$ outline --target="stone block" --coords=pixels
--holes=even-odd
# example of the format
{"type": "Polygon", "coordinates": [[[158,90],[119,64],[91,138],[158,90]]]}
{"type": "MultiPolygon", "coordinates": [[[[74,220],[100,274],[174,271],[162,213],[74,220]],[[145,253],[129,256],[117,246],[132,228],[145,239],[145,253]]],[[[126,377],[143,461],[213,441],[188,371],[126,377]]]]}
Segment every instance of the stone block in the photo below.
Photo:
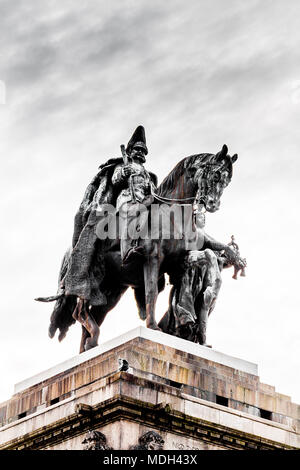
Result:
{"type": "Polygon", "coordinates": [[[291,402],[290,398],[275,392],[274,387],[259,383],[256,365],[163,333],[140,327],[26,380],[16,385],[14,396],[0,406],[0,449],[81,449],[88,431],[95,430],[105,434],[106,445],[115,449],[127,449],[138,444],[143,433],[158,433],[165,442],[165,449],[257,449],[263,447],[267,449],[299,447],[299,406],[291,402]],[[125,358],[130,363],[128,372],[118,372],[118,358],[125,358]],[[269,420],[260,418],[260,409],[270,411],[269,420]],[[216,396],[228,398],[228,403],[220,401],[216,404],[216,396]]]}

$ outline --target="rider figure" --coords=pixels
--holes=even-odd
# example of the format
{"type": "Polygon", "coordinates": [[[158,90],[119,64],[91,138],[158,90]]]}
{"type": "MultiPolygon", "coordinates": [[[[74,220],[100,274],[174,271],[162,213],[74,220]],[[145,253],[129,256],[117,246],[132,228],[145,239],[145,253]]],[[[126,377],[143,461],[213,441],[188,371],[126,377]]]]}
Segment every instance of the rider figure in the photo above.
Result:
{"type": "Polygon", "coordinates": [[[129,225],[137,216],[136,212],[137,204],[149,205],[151,202],[151,185],[153,185],[150,175],[144,167],[146,160],[145,156],[149,153],[146,144],[145,131],[143,126],[138,126],[127,145],[126,153],[129,159],[122,164],[117,165],[112,176],[112,184],[120,190],[116,204],[116,208],[119,215],[123,220],[121,238],[120,242],[121,256],[123,264],[129,263],[136,254],[143,254],[143,247],[138,245],[138,239],[132,239],[128,234],[128,229],[129,225]]]}

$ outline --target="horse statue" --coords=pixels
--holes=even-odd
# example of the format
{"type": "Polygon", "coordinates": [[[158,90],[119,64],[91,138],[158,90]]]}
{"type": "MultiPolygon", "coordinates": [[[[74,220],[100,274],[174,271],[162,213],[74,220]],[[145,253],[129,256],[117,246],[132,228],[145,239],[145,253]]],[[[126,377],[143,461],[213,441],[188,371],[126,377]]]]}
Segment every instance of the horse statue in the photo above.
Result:
{"type": "MultiPolygon", "coordinates": [[[[82,334],[80,346],[80,353],[97,346],[101,326],[108,312],[116,306],[122,296],[129,287],[133,288],[140,318],[145,321],[148,328],[160,330],[155,318],[155,307],[158,294],[165,288],[165,274],[169,274],[171,282],[178,269],[178,264],[189,252],[191,248],[184,234],[180,237],[173,236],[169,237],[164,236],[162,226],[152,227],[157,229],[155,237],[146,237],[138,242],[142,248],[142,254],[136,257],[128,264],[122,264],[119,238],[102,240],[97,237],[97,226],[101,220],[101,205],[116,201],[110,189],[110,161],[100,167],[100,171],[89,185],[76,217],[72,246],[66,253],[63,259],[59,275],[57,295],[35,299],[44,302],[56,301],[50,321],[49,334],[51,339],[59,329],[59,342],[65,337],[69,327],[77,321],[82,324],[82,334]]],[[[191,207],[198,206],[209,212],[214,212],[219,209],[222,193],[231,181],[233,165],[238,155],[229,156],[226,144],[219,153],[215,154],[205,153],[188,156],[180,161],[157,188],[152,191],[152,206],[162,216],[167,206],[191,207]]],[[[195,230],[193,243],[199,246],[199,231],[195,230]]],[[[191,220],[188,229],[192,226],[191,220]]]]}

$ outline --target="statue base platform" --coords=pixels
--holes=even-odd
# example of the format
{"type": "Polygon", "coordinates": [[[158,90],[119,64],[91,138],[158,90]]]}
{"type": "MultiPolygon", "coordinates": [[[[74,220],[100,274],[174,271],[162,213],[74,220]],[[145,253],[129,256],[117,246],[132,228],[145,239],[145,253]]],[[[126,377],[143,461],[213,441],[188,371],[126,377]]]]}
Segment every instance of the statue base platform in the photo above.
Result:
{"type": "Polygon", "coordinates": [[[300,448],[299,424],[300,407],[292,402],[290,397],[277,393],[274,387],[260,382],[256,365],[248,362],[161,332],[140,327],[15,385],[14,394],[10,400],[0,405],[0,449],[27,449],[60,450],[103,449],[128,450],[133,448],[146,449],[183,450],[249,449],[256,450],[300,448]]]}

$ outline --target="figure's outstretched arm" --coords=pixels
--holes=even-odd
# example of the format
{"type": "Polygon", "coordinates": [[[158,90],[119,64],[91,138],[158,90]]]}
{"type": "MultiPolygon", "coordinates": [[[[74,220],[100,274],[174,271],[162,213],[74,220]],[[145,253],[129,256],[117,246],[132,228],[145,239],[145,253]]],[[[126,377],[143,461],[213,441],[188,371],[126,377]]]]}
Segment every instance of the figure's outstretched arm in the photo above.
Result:
{"type": "Polygon", "coordinates": [[[222,257],[223,261],[223,267],[225,268],[229,267],[234,266],[234,273],[233,278],[237,280],[237,272],[242,270],[242,276],[245,276],[245,267],[247,266],[245,258],[241,258],[240,254],[237,248],[231,243],[231,246],[222,243],[217,241],[207,234],[205,232],[204,241],[204,248],[209,248],[215,251],[223,251],[222,257]],[[235,248],[233,250],[232,246],[235,248]]]}

